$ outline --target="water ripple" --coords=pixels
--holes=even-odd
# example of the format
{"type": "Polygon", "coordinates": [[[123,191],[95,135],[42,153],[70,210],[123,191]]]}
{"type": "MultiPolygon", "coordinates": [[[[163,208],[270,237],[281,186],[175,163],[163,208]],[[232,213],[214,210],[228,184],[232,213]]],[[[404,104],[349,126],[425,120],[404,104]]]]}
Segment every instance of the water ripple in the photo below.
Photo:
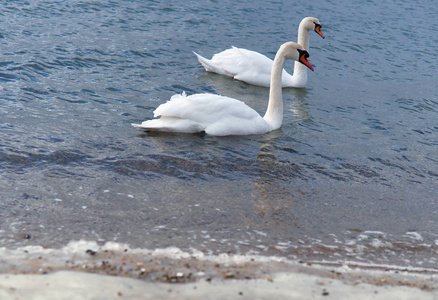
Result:
{"type": "MultiPolygon", "coordinates": [[[[3,5],[0,64],[0,185],[0,214],[10,216],[16,231],[33,228],[37,235],[64,240],[77,236],[79,221],[94,229],[102,224],[118,224],[99,227],[94,234],[131,243],[175,244],[175,240],[160,237],[143,239],[158,222],[167,222],[177,228],[188,228],[219,233],[230,240],[222,245],[202,239],[207,251],[226,250],[237,245],[242,250],[255,251],[259,249],[299,257],[379,259],[388,253],[395,257],[432,254],[427,249],[437,250],[430,233],[435,232],[438,129],[436,124],[438,109],[436,87],[436,27],[432,22],[437,14],[437,6],[428,1],[371,2],[366,5],[345,0],[318,3],[326,40],[311,32],[311,59],[317,67],[310,75],[307,89],[284,89],[285,115],[282,129],[269,134],[244,137],[216,137],[157,133],[139,134],[130,124],[152,117],[155,108],[176,93],[212,92],[239,98],[258,111],[264,112],[269,91],[206,73],[196,60],[192,50],[209,56],[233,45],[259,51],[272,57],[281,41],[296,40],[297,25],[302,17],[282,2],[248,1],[117,1],[104,2],[73,0],[69,1],[10,1],[3,5]],[[77,232],[60,230],[53,220],[53,211],[60,212],[59,222],[77,232]],[[428,249],[412,239],[415,228],[419,229],[428,249]],[[241,233],[248,229],[267,233],[264,240],[257,234],[241,233]],[[381,234],[366,232],[369,227],[389,232],[381,234]],[[21,209],[23,205],[41,214],[44,218],[21,209]],[[199,204],[200,211],[194,212],[194,204],[199,204]],[[74,214],[71,220],[64,220],[68,214],[74,214]],[[85,215],[82,207],[91,207],[85,215]],[[126,235],[131,229],[135,238],[126,235]]],[[[200,238],[181,231],[178,241],[198,246],[200,238]]],[[[302,2],[303,11],[314,11],[314,4],[302,2]]]]}

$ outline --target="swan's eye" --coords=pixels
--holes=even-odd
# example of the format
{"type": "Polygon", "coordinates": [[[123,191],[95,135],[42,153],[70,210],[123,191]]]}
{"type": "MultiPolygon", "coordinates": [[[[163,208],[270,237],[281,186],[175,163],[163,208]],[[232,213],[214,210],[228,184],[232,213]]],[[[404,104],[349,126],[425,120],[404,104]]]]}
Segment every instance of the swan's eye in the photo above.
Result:
{"type": "Polygon", "coordinates": [[[303,55],[306,59],[307,58],[309,57],[309,53],[305,50],[303,50],[297,49],[299,53],[299,57],[303,57],[303,55]]]}

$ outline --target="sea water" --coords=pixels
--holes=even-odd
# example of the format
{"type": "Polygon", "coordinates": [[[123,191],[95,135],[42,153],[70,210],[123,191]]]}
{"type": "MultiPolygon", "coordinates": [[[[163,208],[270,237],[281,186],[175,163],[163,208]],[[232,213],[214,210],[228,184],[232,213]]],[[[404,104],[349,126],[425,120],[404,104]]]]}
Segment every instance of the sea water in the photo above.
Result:
{"type": "MultiPolygon", "coordinates": [[[[135,248],[154,249],[172,247],[209,254],[245,254],[282,257],[294,260],[386,264],[415,267],[437,268],[438,237],[438,96],[437,81],[438,9],[434,1],[315,1],[307,3],[294,1],[37,1],[3,1],[0,5],[0,246],[12,249],[33,245],[60,249],[70,242],[80,240],[123,243],[135,248]],[[306,15],[320,19],[325,39],[310,31],[310,61],[315,68],[305,89],[287,89],[283,91],[285,114],[282,129],[261,135],[221,137],[204,135],[145,133],[130,125],[153,117],[153,110],[176,93],[214,93],[241,99],[263,115],[270,90],[204,72],[192,50],[208,58],[232,45],[257,51],[273,58],[279,46],[286,41],[296,41],[298,24],[306,15]]],[[[293,64],[288,63],[285,68],[292,74],[293,64]]]]}

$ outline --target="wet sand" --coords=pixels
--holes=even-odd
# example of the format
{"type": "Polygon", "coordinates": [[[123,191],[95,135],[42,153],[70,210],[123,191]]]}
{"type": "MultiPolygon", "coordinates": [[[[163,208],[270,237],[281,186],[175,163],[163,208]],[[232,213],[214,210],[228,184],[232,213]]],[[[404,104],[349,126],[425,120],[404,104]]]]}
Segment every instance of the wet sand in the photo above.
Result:
{"type": "Polygon", "coordinates": [[[438,299],[438,271],[432,269],[406,268],[394,266],[361,265],[350,262],[337,263],[307,262],[296,262],[276,257],[230,255],[207,256],[199,252],[189,253],[173,248],[151,250],[133,249],[117,243],[101,246],[91,242],[79,241],[61,249],[45,249],[41,247],[26,247],[14,250],[0,248],[0,299],[182,299],[438,299]]]}

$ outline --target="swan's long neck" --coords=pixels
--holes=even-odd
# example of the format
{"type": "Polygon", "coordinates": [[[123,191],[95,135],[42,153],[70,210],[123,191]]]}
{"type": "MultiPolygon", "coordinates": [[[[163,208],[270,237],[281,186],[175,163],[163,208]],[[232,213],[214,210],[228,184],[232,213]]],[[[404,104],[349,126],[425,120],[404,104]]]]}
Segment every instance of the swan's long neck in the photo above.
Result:
{"type": "Polygon", "coordinates": [[[309,31],[306,27],[305,22],[305,18],[300,24],[298,30],[298,38],[297,43],[301,45],[307,50],[308,50],[309,46],[309,31]]]}
{"type": "MultiPolygon", "coordinates": [[[[305,87],[307,83],[307,67],[301,63],[297,61],[295,61],[294,65],[294,69],[293,76],[295,81],[294,85],[296,86],[294,87],[305,87]]],[[[305,28],[304,19],[300,24],[298,31],[298,39],[297,43],[301,45],[307,50],[309,50],[309,32],[310,31],[305,28]]]]}
{"type": "Polygon", "coordinates": [[[282,71],[284,67],[286,60],[284,53],[284,48],[280,47],[274,59],[271,73],[270,90],[268,106],[267,110],[263,118],[273,130],[280,128],[283,120],[283,111],[282,88],[282,71]]]}

